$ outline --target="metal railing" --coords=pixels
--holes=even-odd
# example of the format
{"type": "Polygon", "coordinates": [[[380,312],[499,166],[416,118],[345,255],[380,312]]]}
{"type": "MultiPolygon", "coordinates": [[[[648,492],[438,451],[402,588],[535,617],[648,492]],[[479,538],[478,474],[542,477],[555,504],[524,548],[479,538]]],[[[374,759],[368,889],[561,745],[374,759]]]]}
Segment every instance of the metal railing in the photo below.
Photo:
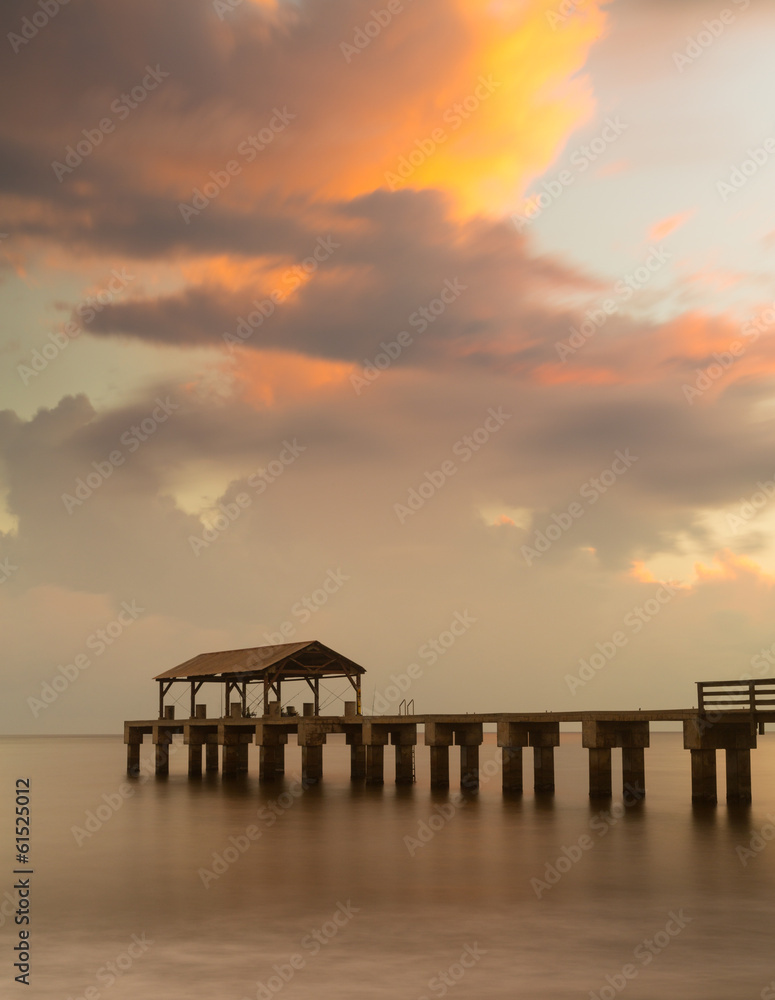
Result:
{"type": "Polygon", "coordinates": [[[718,710],[761,711],[775,711],[775,679],[767,679],[697,682],[698,696],[698,707],[699,711],[718,710]]]}
{"type": "Polygon", "coordinates": [[[407,702],[405,698],[400,704],[398,712],[399,716],[402,715],[413,715],[415,710],[414,705],[414,698],[407,702]]]}

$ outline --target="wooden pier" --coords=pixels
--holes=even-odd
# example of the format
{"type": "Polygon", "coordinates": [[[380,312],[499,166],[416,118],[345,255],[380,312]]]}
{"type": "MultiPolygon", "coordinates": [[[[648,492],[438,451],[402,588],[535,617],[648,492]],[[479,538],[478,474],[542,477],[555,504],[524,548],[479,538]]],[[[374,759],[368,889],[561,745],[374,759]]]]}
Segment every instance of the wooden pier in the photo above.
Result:
{"type": "Polygon", "coordinates": [[[517,794],[523,791],[523,749],[532,748],[534,790],[550,794],[555,788],[554,748],[560,744],[560,724],[581,724],[582,745],[589,753],[589,795],[598,799],[612,796],[612,751],[621,749],[623,790],[631,797],[645,796],[645,750],[649,747],[651,722],[680,722],[683,726],[684,748],[690,751],[692,800],[717,802],[717,749],[726,751],[726,799],[731,802],[751,801],[751,753],[767,722],[775,722],[775,680],[751,680],[698,682],[698,708],[639,711],[584,711],[570,712],[368,716],[360,714],[360,679],[365,670],[316,641],[203,655],[160,676],[160,718],[124,723],[128,774],[140,774],[140,750],[146,735],[155,746],[155,771],[160,777],[169,773],[169,746],[177,733],[188,748],[188,773],[192,777],[219,770],[224,779],[247,773],[249,744],[259,745],[259,781],[272,782],[283,777],[287,738],[293,734],[301,750],[302,784],[312,785],[323,777],[323,750],[329,734],[344,734],[351,753],[351,779],[373,785],[384,784],[385,746],[393,746],[395,783],[413,784],[419,726],[430,757],[430,786],[439,790],[450,787],[450,747],[459,747],[460,788],[474,793],[479,785],[479,748],[484,741],[484,725],[494,725],[500,750],[503,793],[517,794]],[[343,715],[319,715],[319,677],[345,677],[357,695],[356,701],[345,701],[343,715]],[[316,698],[303,706],[302,716],[280,706],[280,680],[305,680],[316,698]],[[216,718],[208,717],[206,706],[195,702],[195,695],[207,681],[226,685],[228,714],[216,718]],[[164,706],[164,695],[170,678],[192,685],[190,717],[176,720],[174,706],[164,706]],[[262,684],[263,714],[251,717],[246,694],[250,683],[262,684]],[[228,702],[228,694],[236,689],[241,700],[228,702]]]}

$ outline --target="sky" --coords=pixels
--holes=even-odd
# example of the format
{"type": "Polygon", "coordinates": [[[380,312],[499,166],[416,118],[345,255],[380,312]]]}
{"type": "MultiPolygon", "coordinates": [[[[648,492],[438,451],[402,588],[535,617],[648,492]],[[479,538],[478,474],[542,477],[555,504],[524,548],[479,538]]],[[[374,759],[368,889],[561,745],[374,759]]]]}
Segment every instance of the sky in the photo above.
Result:
{"type": "Polygon", "coordinates": [[[696,705],[695,681],[772,676],[775,659],[775,132],[769,99],[775,85],[775,9],[760,2],[686,0],[271,0],[8,0],[2,12],[6,54],[0,67],[0,302],[3,316],[0,431],[0,626],[4,642],[1,729],[7,733],[108,733],[157,711],[155,675],[201,652],[316,638],[366,667],[364,709],[393,711],[404,696],[421,712],[674,708],[696,705]]]}

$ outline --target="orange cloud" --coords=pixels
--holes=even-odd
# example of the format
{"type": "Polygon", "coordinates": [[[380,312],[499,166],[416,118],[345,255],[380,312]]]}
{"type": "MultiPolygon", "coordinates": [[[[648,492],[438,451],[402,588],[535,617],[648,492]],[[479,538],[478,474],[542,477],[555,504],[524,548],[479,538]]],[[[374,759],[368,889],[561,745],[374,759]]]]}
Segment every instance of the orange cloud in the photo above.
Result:
{"type": "Polygon", "coordinates": [[[662,240],[681,226],[695,214],[693,209],[667,217],[653,225],[648,234],[648,238],[649,242],[658,242],[662,240]]]}
{"type": "Polygon", "coordinates": [[[256,408],[266,408],[303,400],[333,390],[337,391],[348,384],[350,375],[361,368],[353,363],[311,358],[290,352],[276,351],[254,351],[243,349],[237,351],[238,361],[226,369],[236,391],[249,403],[256,408]]]}
{"type": "Polygon", "coordinates": [[[736,580],[746,576],[769,586],[775,584],[775,577],[765,572],[761,565],[749,557],[738,555],[727,548],[714,555],[712,566],[707,566],[699,562],[695,564],[695,575],[697,582],[718,582],[736,580]]]}

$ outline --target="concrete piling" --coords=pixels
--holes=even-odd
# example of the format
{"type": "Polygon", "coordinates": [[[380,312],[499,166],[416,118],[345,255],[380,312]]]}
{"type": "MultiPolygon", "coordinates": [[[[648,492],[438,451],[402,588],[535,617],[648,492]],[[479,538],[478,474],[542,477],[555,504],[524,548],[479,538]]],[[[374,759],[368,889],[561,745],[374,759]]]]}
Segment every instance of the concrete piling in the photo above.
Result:
{"type": "Polygon", "coordinates": [[[752,798],[751,777],[751,756],[750,749],[741,749],[729,748],[725,750],[726,760],[726,795],[727,801],[735,802],[750,802],[752,798]]]}
{"type": "Polygon", "coordinates": [[[317,784],[322,778],[323,774],[323,749],[322,744],[311,744],[301,746],[302,776],[302,783],[305,785],[317,784]]]}
{"type": "Polygon", "coordinates": [[[137,742],[133,743],[127,743],[127,773],[131,776],[138,776],[140,772],[140,761],[141,743],[137,742]]]}
{"type": "Polygon", "coordinates": [[[366,747],[366,784],[371,785],[382,785],[384,782],[384,744],[368,744],[366,747]]]}
{"type": "MultiPolygon", "coordinates": [[[[310,786],[323,778],[323,747],[329,733],[343,734],[350,749],[350,779],[376,785],[384,784],[384,747],[390,742],[394,746],[396,784],[408,784],[415,780],[415,759],[418,722],[422,724],[430,762],[430,784],[433,789],[449,789],[449,747],[460,746],[460,787],[474,792],[479,786],[480,753],[485,724],[497,724],[497,742],[500,749],[503,793],[523,793],[523,748],[532,747],[535,792],[554,792],[555,780],[554,748],[560,744],[560,722],[582,723],[582,746],[588,751],[589,796],[607,798],[612,795],[612,750],[621,749],[623,792],[630,801],[645,795],[645,750],[649,745],[650,722],[679,721],[683,724],[684,748],[690,751],[692,799],[697,802],[717,802],[717,749],[725,752],[727,802],[751,802],[751,753],[763,724],[775,715],[761,699],[750,712],[733,707],[726,711],[698,709],[630,712],[528,713],[509,715],[410,716],[365,717],[357,713],[358,704],[349,701],[342,716],[281,715],[278,700],[267,704],[266,714],[258,720],[244,716],[242,702],[232,702],[224,718],[207,719],[205,706],[193,703],[193,716],[176,721],[173,706],[163,706],[158,719],[125,723],[127,774],[140,775],[141,748],[145,735],[153,742],[156,775],[167,776],[173,736],[182,734],[187,751],[189,776],[218,773],[220,756],[222,776],[227,779],[247,772],[249,745],[254,739],[260,748],[259,781],[274,781],[283,775],[288,734],[295,734],[302,756],[302,780],[310,786]]],[[[722,682],[707,682],[710,689],[722,682]]]]}
{"type": "Polygon", "coordinates": [[[447,745],[435,746],[429,747],[430,753],[430,787],[433,789],[445,789],[449,788],[449,748],[447,745]]]}
{"type": "Polygon", "coordinates": [[[523,793],[523,752],[522,747],[504,746],[501,751],[502,771],[502,787],[504,792],[517,793],[523,793]]]}
{"type": "Polygon", "coordinates": [[[604,748],[590,748],[589,753],[589,797],[611,797],[612,791],[612,769],[611,750],[604,748]]]}

